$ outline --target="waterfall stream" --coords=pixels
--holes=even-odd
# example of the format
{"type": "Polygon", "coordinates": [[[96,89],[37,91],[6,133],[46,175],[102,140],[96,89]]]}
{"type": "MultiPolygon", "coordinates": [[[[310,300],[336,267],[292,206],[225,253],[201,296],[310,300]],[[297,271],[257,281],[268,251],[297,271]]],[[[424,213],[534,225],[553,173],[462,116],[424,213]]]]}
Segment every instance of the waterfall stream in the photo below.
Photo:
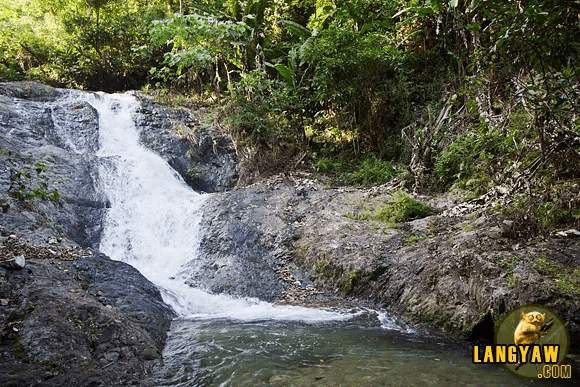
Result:
{"type": "Polygon", "coordinates": [[[132,95],[83,94],[88,102],[96,108],[99,114],[99,150],[97,154],[103,161],[99,173],[100,190],[110,200],[110,208],[104,222],[104,229],[99,249],[113,259],[123,261],[133,266],[159,287],[165,301],[175,309],[179,316],[193,318],[227,318],[246,321],[272,319],[311,321],[345,319],[346,315],[328,311],[297,307],[279,306],[253,299],[236,299],[222,295],[216,295],[185,285],[186,275],[183,266],[197,260],[198,228],[201,217],[200,208],[206,196],[193,191],[173,169],[159,156],[139,144],[139,138],[132,115],[137,114],[138,104],[132,95]]]}
{"type": "Polygon", "coordinates": [[[162,158],[140,145],[134,117],[138,113],[138,103],[130,94],[116,95],[77,93],[73,97],[90,103],[99,113],[99,188],[110,202],[99,249],[113,259],[123,261],[135,267],[161,290],[163,298],[180,315],[173,324],[164,353],[164,365],[152,377],[152,383],[158,386],[370,386],[529,385],[498,367],[473,365],[464,344],[424,336],[398,327],[387,314],[369,310],[333,310],[277,305],[253,299],[239,299],[213,294],[185,285],[186,275],[183,266],[199,259],[197,252],[201,208],[207,196],[194,192],[162,158]]]}

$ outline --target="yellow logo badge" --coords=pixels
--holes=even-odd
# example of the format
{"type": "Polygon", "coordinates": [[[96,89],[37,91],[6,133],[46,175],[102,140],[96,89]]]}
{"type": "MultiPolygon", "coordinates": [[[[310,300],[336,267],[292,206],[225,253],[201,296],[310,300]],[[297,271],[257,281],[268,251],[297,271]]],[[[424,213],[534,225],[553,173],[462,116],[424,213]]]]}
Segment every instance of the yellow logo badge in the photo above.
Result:
{"type": "Polygon", "coordinates": [[[540,305],[524,305],[510,311],[500,322],[496,327],[495,346],[473,347],[473,363],[496,363],[503,364],[513,373],[521,377],[537,379],[562,378],[571,378],[571,365],[564,363],[570,343],[567,327],[559,316],[547,308],[540,305]]]}

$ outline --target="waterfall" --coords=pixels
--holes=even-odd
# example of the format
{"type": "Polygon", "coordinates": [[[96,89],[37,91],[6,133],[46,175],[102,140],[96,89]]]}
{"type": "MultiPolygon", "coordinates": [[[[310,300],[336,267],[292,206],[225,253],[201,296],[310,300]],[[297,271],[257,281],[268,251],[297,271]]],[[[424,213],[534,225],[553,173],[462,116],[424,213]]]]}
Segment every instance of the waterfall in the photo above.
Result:
{"type": "Polygon", "coordinates": [[[105,94],[79,93],[76,97],[88,102],[99,112],[99,149],[96,155],[101,159],[98,182],[99,189],[110,202],[99,249],[113,259],[125,262],[137,268],[142,274],[159,287],[164,299],[183,318],[222,318],[246,321],[264,320],[313,321],[340,320],[348,317],[344,314],[318,309],[290,306],[281,306],[249,298],[237,299],[228,296],[211,294],[201,289],[192,288],[185,283],[186,275],[182,268],[187,264],[199,259],[197,248],[202,205],[208,196],[194,192],[165,160],[139,143],[139,134],[134,123],[134,117],[138,112],[139,104],[133,96],[128,94],[109,95],[105,94]]]}

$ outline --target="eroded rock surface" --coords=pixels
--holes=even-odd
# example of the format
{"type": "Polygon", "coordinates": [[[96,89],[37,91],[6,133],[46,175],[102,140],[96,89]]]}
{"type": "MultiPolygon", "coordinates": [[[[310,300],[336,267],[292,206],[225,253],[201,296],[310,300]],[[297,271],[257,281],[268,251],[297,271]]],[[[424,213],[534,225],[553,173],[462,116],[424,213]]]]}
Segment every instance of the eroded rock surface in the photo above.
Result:
{"type": "MultiPolygon", "coordinates": [[[[393,199],[391,189],[326,188],[305,176],[279,177],[243,189],[213,196],[208,202],[201,229],[205,230],[200,249],[207,262],[192,281],[213,291],[239,295],[253,295],[266,299],[277,298],[279,302],[300,303],[334,302],[341,299],[390,311],[407,322],[411,321],[431,330],[443,329],[492,342],[494,325],[508,310],[523,304],[536,303],[552,308],[566,321],[574,348],[580,344],[580,303],[576,288],[561,286],[566,277],[576,282],[574,270],[580,270],[580,240],[573,238],[538,238],[531,240],[509,239],[499,216],[474,213],[451,216],[434,215],[393,227],[378,221],[364,220],[364,214],[371,213],[393,199]],[[250,278],[262,292],[250,291],[240,278],[250,278]],[[277,281],[267,284],[276,275],[277,281]]],[[[450,198],[418,198],[429,202],[439,215],[455,206],[450,198]]]]}
{"type": "Polygon", "coordinates": [[[102,218],[107,205],[107,200],[96,192],[95,185],[97,161],[94,154],[98,148],[98,117],[94,108],[86,103],[74,103],[63,101],[61,105],[53,102],[65,92],[30,83],[0,83],[0,92],[23,98],[30,96],[31,100],[0,96],[0,165],[0,188],[3,210],[0,219],[4,225],[25,234],[28,239],[39,242],[57,234],[65,235],[84,246],[97,244],[102,227],[102,218]],[[58,191],[58,200],[29,200],[25,204],[18,196],[20,190],[23,195],[48,196],[58,191]]]}
{"type": "MultiPolygon", "coordinates": [[[[102,230],[102,220],[109,204],[107,199],[98,190],[98,169],[107,160],[98,158],[96,154],[99,148],[99,117],[96,109],[87,102],[74,98],[75,91],[57,89],[31,82],[0,83],[0,166],[1,222],[30,240],[41,242],[54,235],[63,235],[84,246],[97,246],[102,230]],[[58,200],[30,200],[24,205],[16,196],[22,187],[29,194],[48,197],[58,192],[58,200]],[[44,169],[37,173],[39,162],[44,169]]],[[[189,111],[160,106],[139,93],[133,93],[140,103],[136,124],[142,144],[163,157],[184,179],[194,190],[206,192],[219,192],[233,187],[237,181],[237,164],[234,150],[228,140],[215,134],[210,128],[202,128],[197,117],[189,111]],[[189,141],[179,136],[179,128],[187,128],[191,135],[189,141]]]]}
{"type": "Polygon", "coordinates": [[[98,168],[104,161],[96,156],[99,146],[99,118],[96,110],[88,103],[66,98],[70,92],[28,82],[0,83],[0,224],[2,233],[0,240],[0,275],[0,386],[112,386],[141,385],[155,364],[160,362],[167,331],[175,314],[162,300],[157,288],[132,267],[86,249],[98,246],[108,202],[98,191],[98,168]],[[24,265],[10,264],[17,257],[23,257],[24,265]]]}

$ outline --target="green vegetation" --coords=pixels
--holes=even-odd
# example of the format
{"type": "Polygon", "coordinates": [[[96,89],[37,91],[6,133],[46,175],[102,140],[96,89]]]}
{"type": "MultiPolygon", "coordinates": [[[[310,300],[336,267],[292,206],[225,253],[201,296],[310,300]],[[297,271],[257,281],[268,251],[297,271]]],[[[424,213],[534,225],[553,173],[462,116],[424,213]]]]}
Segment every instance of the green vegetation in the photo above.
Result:
{"type": "Polygon", "coordinates": [[[392,202],[386,203],[381,207],[377,209],[373,219],[375,219],[385,223],[400,223],[423,218],[433,213],[433,211],[429,205],[413,198],[403,191],[398,191],[393,196],[392,202]]]}
{"type": "Polygon", "coordinates": [[[92,314],[89,313],[87,317],[85,318],[78,316],[73,315],[75,314],[70,313],[66,320],[75,328],[86,331],[87,335],[87,339],[90,345],[95,345],[98,340],[100,333],[100,328],[98,324],[95,320],[92,314]]]}
{"type": "Polygon", "coordinates": [[[31,313],[35,309],[39,306],[39,303],[38,302],[34,302],[28,301],[26,305],[26,309],[24,313],[27,314],[31,313]]]}
{"type": "MultiPolygon", "coordinates": [[[[140,87],[170,105],[205,106],[206,116],[233,139],[242,167],[240,175],[242,185],[264,175],[300,167],[313,170],[340,185],[375,186],[397,179],[407,188],[444,191],[452,188],[462,191],[466,198],[475,198],[502,184],[508,193],[498,204],[504,216],[520,227],[514,230],[513,237],[525,237],[580,220],[580,60],[580,5],[577,1],[429,0],[223,0],[212,2],[200,0],[90,0],[6,0],[0,6],[0,80],[33,79],[53,85],[112,91],[140,87]]],[[[377,210],[376,217],[397,221],[377,210]]]]}
{"type": "Polygon", "coordinates": [[[0,157],[4,162],[7,168],[9,175],[9,186],[1,192],[0,201],[0,208],[5,214],[15,201],[28,208],[33,207],[35,198],[44,199],[49,199],[53,201],[59,201],[60,195],[57,189],[48,190],[49,181],[43,173],[47,168],[46,164],[39,162],[33,163],[32,157],[24,157],[18,153],[14,153],[0,149],[0,157]]]}
{"type": "Polygon", "coordinates": [[[128,2],[116,0],[5,0],[0,7],[0,77],[4,80],[16,80],[24,77],[50,84],[111,91],[131,87],[137,87],[163,52],[148,44],[150,21],[164,17],[167,10],[164,1],[134,1],[128,2]]]}
{"type": "MultiPolygon", "coordinates": [[[[297,244],[295,247],[293,255],[294,262],[295,262],[297,266],[302,266],[305,264],[308,251],[309,247],[305,244],[297,244]]],[[[301,237],[294,234],[293,238],[298,237],[297,241],[301,237]]]]}
{"type": "Polygon", "coordinates": [[[580,269],[570,269],[562,267],[552,262],[547,261],[545,258],[538,258],[536,268],[543,274],[549,275],[554,281],[557,289],[564,294],[573,297],[578,297],[580,294],[580,269]]]}
{"type": "Polygon", "coordinates": [[[328,260],[324,259],[317,259],[315,263],[315,271],[318,275],[322,275],[326,274],[327,269],[330,262],[328,260]]]}
{"type": "Polygon", "coordinates": [[[403,238],[402,242],[403,246],[411,246],[415,244],[420,241],[424,240],[428,238],[429,237],[425,235],[423,236],[411,235],[404,238],[403,238]]]}
{"type": "Polygon", "coordinates": [[[475,230],[475,227],[471,224],[467,224],[462,227],[462,230],[465,232],[470,232],[475,230]]]}
{"type": "Polygon", "coordinates": [[[87,329],[89,343],[90,342],[92,343],[98,341],[98,337],[100,334],[99,326],[97,322],[94,321],[91,316],[87,329]]]}
{"type": "Polygon", "coordinates": [[[25,358],[28,351],[27,350],[22,344],[21,339],[22,341],[21,336],[17,335],[13,335],[15,336],[12,338],[13,342],[11,347],[11,351],[14,356],[20,359],[21,359],[25,358]]]}
{"type": "Polygon", "coordinates": [[[316,166],[319,171],[329,174],[335,177],[343,183],[361,186],[371,186],[383,184],[399,176],[400,172],[395,169],[392,162],[378,159],[376,156],[372,155],[358,160],[350,160],[339,157],[332,158],[330,157],[320,157],[316,162],[316,166]]]}
{"type": "Polygon", "coordinates": [[[497,266],[506,271],[506,276],[505,276],[507,283],[507,287],[511,289],[515,288],[517,283],[515,276],[513,272],[515,268],[521,261],[521,257],[517,255],[513,255],[511,256],[504,256],[496,258],[493,261],[497,266]]]}
{"type": "Polygon", "coordinates": [[[352,271],[348,273],[347,277],[342,287],[342,291],[344,295],[349,295],[354,289],[357,283],[360,279],[362,271],[363,270],[359,268],[357,269],[352,271]]]}
{"type": "Polygon", "coordinates": [[[395,228],[397,224],[423,218],[432,214],[433,210],[428,204],[412,198],[410,195],[403,191],[398,191],[393,194],[392,201],[378,204],[373,209],[369,204],[365,204],[365,213],[358,215],[352,214],[345,214],[346,217],[357,220],[368,220],[381,222],[395,228]]]}

